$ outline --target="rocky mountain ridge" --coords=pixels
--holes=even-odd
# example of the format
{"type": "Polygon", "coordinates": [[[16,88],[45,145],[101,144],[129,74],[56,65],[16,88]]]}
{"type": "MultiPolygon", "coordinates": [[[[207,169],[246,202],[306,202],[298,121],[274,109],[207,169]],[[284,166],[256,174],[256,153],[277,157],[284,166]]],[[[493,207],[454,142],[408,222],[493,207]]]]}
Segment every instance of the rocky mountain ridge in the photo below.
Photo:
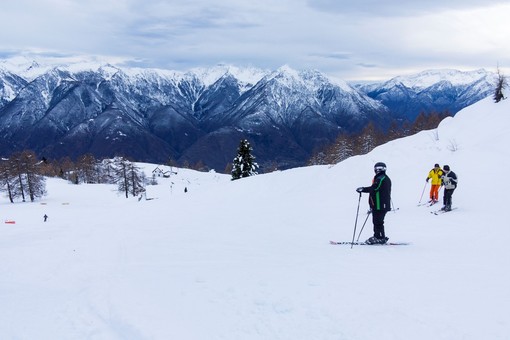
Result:
{"type": "Polygon", "coordinates": [[[371,120],[381,127],[386,127],[394,117],[403,118],[410,114],[396,108],[421,106],[437,112],[446,107],[453,111],[458,107],[485,97],[490,89],[490,73],[482,72],[469,83],[458,84],[459,75],[447,76],[426,88],[411,86],[403,80],[355,87],[339,80],[332,80],[322,73],[312,70],[297,71],[287,66],[271,71],[222,65],[212,69],[197,69],[186,72],[122,68],[108,64],[47,67],[34,63],[24,68],[15,68],[5,63],[0,63],[0,154],[7,157],[13,150],[30,149],[47,158],[76,157],[89,152],[98,157],[127,156],[139,161],[163,163],[171,159],[182,164],[202,162],[207,167],[222,171],[233,160],[240,138],[250,139],[258,163],[263,167],[287,168],[303,165],[314,150],[332,142],[339,133],[358,131],[371,120]]]}

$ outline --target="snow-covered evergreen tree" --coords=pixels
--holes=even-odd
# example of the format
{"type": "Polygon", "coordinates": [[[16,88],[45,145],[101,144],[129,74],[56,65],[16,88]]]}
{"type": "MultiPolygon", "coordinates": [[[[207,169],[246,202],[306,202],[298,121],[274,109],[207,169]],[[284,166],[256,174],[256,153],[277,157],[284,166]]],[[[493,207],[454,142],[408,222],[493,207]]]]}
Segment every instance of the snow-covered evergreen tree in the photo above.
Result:
{"type": "Polygon", "coordinates": [[[251,154],[252,150],[250,143],[246,140],[241,140],[238,148],[238,152],[236,156],[233,161],[233,167],[231,172],[232,176],[232,180],[251,176],[257,174],[258,164],[254,161],[255,157],[251,154]]]}

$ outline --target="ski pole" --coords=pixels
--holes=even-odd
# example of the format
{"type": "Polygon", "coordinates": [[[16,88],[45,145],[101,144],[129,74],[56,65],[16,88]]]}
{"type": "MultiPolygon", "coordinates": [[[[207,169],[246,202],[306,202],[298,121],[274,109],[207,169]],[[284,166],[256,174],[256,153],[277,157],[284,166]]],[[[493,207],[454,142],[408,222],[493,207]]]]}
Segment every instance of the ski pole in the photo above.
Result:
{"type": "Polygon", "coordinates": [[[351,244],[351,249],[353,248],[354,242],[356,232],[357,222],[359,213],[360,203],[362,194],[360,191],[359,196],[359,198],[357,208],[355,223],[354,228],[353,236],[351,244]]]}
{"type": "Polygon", "coordinates": [[[395,212],[400,209],[398,208],[399,207],[395,208],[392,200],[390,197],[390,201],[392,209],[391,211],[395,212]]]}
{"type": "Polygon", "coordinates": [[[428,182],[426,180],[426,182],[423,189],[419,202],[420,203],[421,203],[425,190],[428,182]]]}
{"type": "Polygon", "coordinates": [[[367,216],[364,222],[360,231],[356,240],[356,242],[358,242],[361,234],[367,221],[369,216],[370,216],[371,212],[371,211],[370,209],[367,213],[367,216]]]}

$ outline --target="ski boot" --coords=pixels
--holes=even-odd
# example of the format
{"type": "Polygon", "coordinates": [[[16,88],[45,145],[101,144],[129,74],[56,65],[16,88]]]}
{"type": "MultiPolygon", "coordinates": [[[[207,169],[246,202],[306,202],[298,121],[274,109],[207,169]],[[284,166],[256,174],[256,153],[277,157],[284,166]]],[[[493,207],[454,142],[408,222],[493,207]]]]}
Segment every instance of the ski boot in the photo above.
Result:
{"type": "Polygon", "coordinates": [[[371,245],[376,244],[384,244],[390,239],[386,237],[382,238],[377,238],[374,236],[371,237],[364,242],[371,245]]]}

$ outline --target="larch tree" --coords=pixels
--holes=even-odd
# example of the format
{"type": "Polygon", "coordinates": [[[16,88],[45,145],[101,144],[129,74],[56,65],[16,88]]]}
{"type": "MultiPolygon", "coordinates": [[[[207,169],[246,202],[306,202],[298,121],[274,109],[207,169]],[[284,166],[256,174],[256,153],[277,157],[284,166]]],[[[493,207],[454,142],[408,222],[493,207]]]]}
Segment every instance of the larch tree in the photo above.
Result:
{"type": "Polygon", "coordinates": [[[119,192],[124,192],[127,199],[130,193],[135,196],[145,191],[143,183],[143,177],[141,173],[140,168],[134,163],[130,161],[123,157],[115,157],[113,162],[114,166],[113,174],[115,183],[117,183],[119,192]]]}
{"type": "Polygon", "coordinates": [[[11,203],[16,198],[21,197],[22,201],[25,202],[27,197],[28,196],[32,202],[37,198],[44,196],[46,193],[45,177],[40,174],[40,170],[39,168],[42,163],[33,151],[25,150],[25,151],[14,153],[7,159],[2,160],[1,175],[4,186],[3,190],[7,190],[11,203]]]}
{"type": "Polygon", "coordinates": [[[496,87],[495,92],[493,98],[495,102],[495,103],[499,103],[500,101],[505,99],[503,92],[503,91],[506,87],[508,85],[506,77],[502,74],[498,66],[497,73],[496,87]]]}

